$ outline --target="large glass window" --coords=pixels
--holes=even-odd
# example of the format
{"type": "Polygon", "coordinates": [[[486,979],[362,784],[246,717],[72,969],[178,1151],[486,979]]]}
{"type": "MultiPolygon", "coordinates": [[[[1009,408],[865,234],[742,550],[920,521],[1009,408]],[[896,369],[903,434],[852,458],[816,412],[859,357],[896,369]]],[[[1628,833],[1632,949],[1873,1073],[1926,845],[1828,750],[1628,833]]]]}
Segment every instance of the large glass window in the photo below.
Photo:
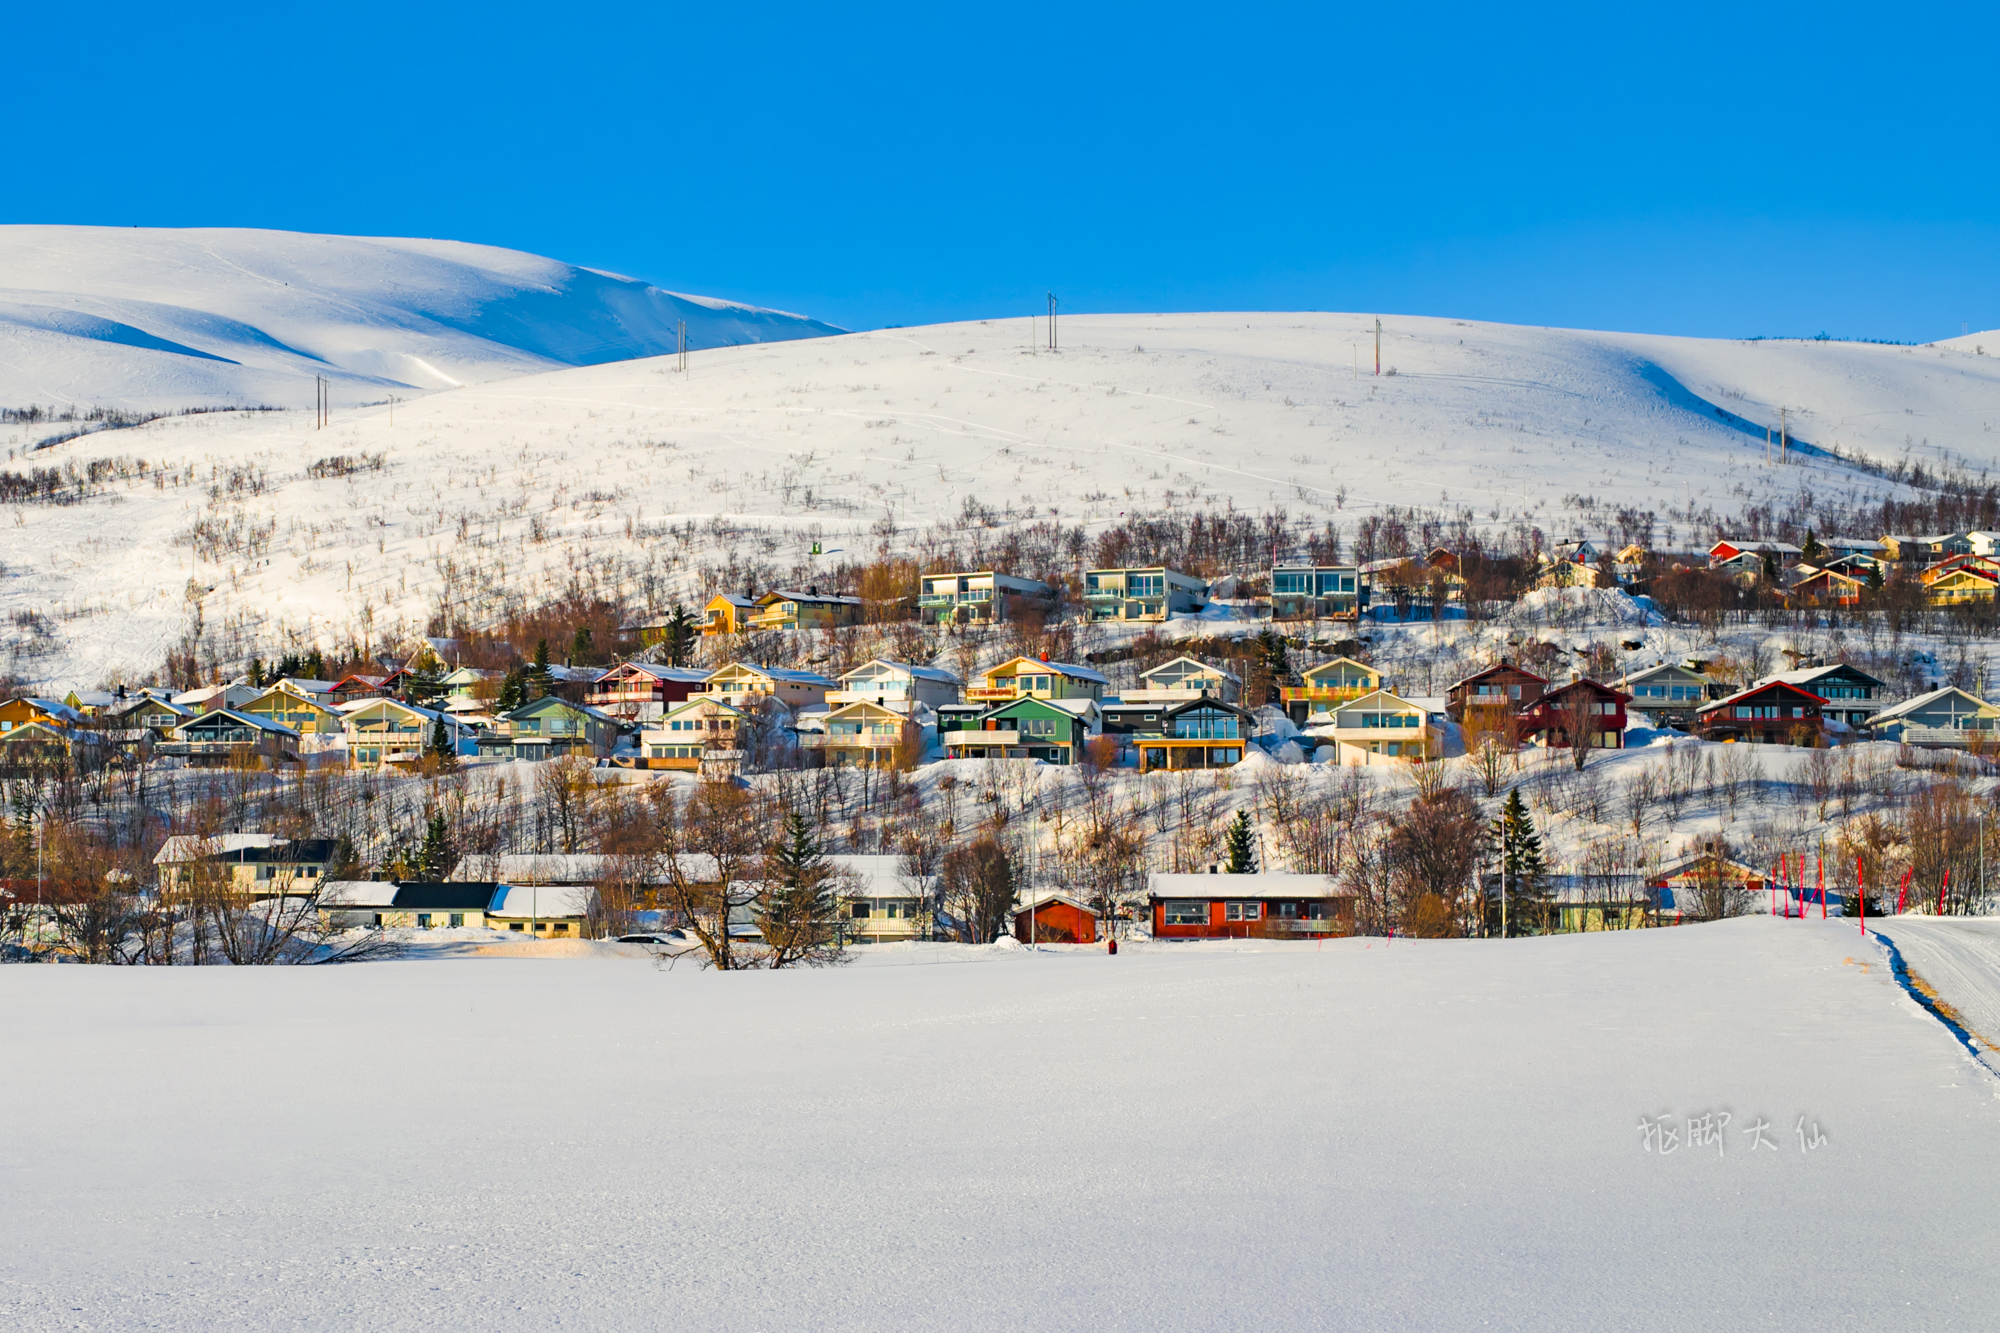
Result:
{"type": "Polygon", "coordinates": [[[1311,592],[1312,575],[1305,571],[1274,571],[1272,591],[1277,595],[1305,595],[1311,592]]]}
{"type": "Polygon", "coordinates": [[[1164,924],[1171,926],[1194,926],[1207,924],[1209,918],[1208,905],[1205,901],[1169,901],[1164,904],[1164,924]]]}
{"type": "Polygon", "coordinates": [[[1126,595],[1132,598],[1155,598],[1163,596],[1165,591],[1164,575],[1159,574],[1130,575],[1127,580],[1126,595]]]}
{"type": "Polygon", "coordinates": [[[1225,904],[1225,920],[1233,922],[1240,921],[1253,921],[1262,919],[1262,903],[1253,901],[1233,901],[1225,904]]]}

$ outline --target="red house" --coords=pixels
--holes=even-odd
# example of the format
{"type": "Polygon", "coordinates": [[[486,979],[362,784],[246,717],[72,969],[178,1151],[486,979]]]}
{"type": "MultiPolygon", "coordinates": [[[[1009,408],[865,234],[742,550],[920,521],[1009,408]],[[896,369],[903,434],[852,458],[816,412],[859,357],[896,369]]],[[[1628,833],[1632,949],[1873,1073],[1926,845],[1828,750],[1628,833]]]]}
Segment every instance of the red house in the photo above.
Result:
{"type": "Polygon", "coordinates": [[[1354,922],[1354,894],[1339,888],[1329,876],[1279,873],[1240,875],[1155,873],[1150,878],[1149,900],[1154,939],[1240,938],[1313,938],[1351,934],[1354,922]]]}
{"type": "Polygon", "coordinates": [[[1087,908],[1073,899],[1059,893],[1043,893],[1016,911],[1014,917],[1014,936],[1023,943],[1068,943],[1091,944],[1097,941],[1097,916],[1087,908]]]}
{"type": "Polygon", "coordinates": [[[667,704],[684,702],[693,691],[702,688],[709,673],[705,671],[626,662],[603,673],[590,686],[584,697],[585,703],[627,721],[658,718],[667,704]]]}
{"type": "Polygon", "coordinates": [[[1521,715],[1520,734],[1537,738],[1548,748],[1568,748],[1573,742],[1570,732],[1582,718],[1588,722],[1581,729],[1587,748],[1623,748],[1623,734],[1628,721],[1626,707],[1632,696],[1592,680],[1579,679],[1547,692],[1521,715]]]}
{"type": "Polygon", "coordinates": [[[1489,710],[1496,714],[1503,708],[1512,714],[1520,714],[1540,699],[1547,684],[1546,678],[1503,660],[1452,684],[1447,692],[1447,713],[1454,722],[1464,723],[1466,709],[1489,710]]]}
{"type": "Polygon", "coordinates": [[[1816,743],[1822,730],[1823,698],[1788,683],[1776,681],[1753,687],[1703,706],[1696,711],[1695,730],[1703,739],[1778,744],[1796,743],[1793,738],[1803,730],[1810,732],[1809,743],[1816,743]]]}

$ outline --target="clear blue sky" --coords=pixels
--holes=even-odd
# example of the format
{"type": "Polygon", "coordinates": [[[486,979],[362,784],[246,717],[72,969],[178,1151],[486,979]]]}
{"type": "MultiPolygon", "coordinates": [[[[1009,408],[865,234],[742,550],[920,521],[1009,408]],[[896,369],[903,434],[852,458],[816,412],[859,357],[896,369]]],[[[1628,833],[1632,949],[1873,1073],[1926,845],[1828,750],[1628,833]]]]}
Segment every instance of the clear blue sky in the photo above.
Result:
{"type": "Polygon", "coordinates": [[[1029,312],[1053,288],[1069,310],[1337,309],[1710,335],[1811,334],[1926,340],[2000,325],[2000,5],[1004,5],[478,5],[216,6],[22,5],[9,15],[9,66],[0,86],[6,221],[241,226],[473,239],[627,273],[673,288],[782,306],[855,328],[1029,312]]]}

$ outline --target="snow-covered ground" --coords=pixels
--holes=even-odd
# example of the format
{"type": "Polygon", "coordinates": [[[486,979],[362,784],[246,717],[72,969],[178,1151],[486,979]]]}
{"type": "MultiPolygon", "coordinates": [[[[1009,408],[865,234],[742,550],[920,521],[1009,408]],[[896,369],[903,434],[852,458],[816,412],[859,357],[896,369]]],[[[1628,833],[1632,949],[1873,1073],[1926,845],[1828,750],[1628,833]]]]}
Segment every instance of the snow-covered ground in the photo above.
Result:
{"type": "MultiPolygon", "coordinates": [[[[0,533],[0,611],[39,627],[35,661],[14,663],[15,675],[83,684],[154,669],[188,624],[193,575],[207,625],[328,644],[421,626],[444,604],[479,624],[508,596],[535,600],[584,576],[637,602],[698,594],[700,566],[735,554],[790,570],[821,540],[829,563],[907,542],[928,524],[993,527],[1050,518],[1091,531],[1128,515],[1225,506],[1354,526],[1392,506],[1430,506],[1499,531],[1532,522],[1555,540],[1581,524],[1599,538],[1619,506],[1657,514],[1657,543],[1706,544],[1687,512],[1726,520],[1749,504],[1813,493],[1825,501],[1880,495],[1891,483],[1801,448],[1790,467],[1766,467],[1763,431],[1785,407],[1795,438],[1876,458],[2000,464],[2000,360],[1974,351],[1830,343],[1722,342],[1418,319],[1387,320],[1382,378],[1367,375],[1373,321],[1339,313],[1066,317],[1057,354],[1041,348],[1026,318],[699,351],[684,377],[671,358],[623,361],[438,392],[393,408],[340,411],[325,431],[306,413],[184,417],[41,449],[14,467],[124,459],[128,474],[76,505],[19,505],[0,533]],[[336,456],[364,468],[347,476],[312,466],[336,456]],[[205,522],[199,560],[190,534],[205,522]]],[[[20,452],[43,427],[0,427],[0,443],[20,452]]]]}
{"type": "MultiPolygon", "coordinates": [[[[330,379],[335,405],[371,402],[557,368],[660,354],[677,348],[677,322],[686,320],[693,347],[820,336],[836,330],[801,316],[660,290],[635,280],[499,247],[417,238],[368,238],[238,229],[176,229],[0,225],[0,406],[153,410],[247,404],[311,409],[316,375],[330,379]]],[[[44,424],[28,432],[39,437],[57,432],[44,424]]]]}
{"type": "Polygon", "coordinates": [[[1927,989],[1949,1009],[1949,1016],[1961,1025],[1966,1039],[1995,1070],[2000,1073],[2000,917],[1973,918],[1900,916],[1877,923],[1879,930],[1893,942],[1911,975],[1913,984],[1927,989]]]}
{"type": "Polygon", "coordinates": [[[1352,1329],[1987,1329],[2000,1225],[2000,1085],[1903,993],[1852,924],[1746,919],[1712,926],[1525,940],[1129,947],[1114,959],[1095,951],[882,947],[845,970],[728,976],[609,958],[400,962],[318,970],[0,968],[0,1171],[0,1323],[19,1329],[523,1328],[1352,1329]],[[1719,1141],[1689,1146],[1687,1125],[1728,1113],[1719,1141]]]}

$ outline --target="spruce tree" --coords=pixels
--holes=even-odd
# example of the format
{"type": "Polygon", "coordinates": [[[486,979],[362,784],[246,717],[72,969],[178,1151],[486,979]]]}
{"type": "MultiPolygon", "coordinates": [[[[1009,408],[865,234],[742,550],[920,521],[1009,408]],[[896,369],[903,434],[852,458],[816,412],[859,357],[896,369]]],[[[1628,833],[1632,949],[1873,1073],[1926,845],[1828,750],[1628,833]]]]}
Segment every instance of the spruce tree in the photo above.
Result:
{"type": "Polygon", "coordinates": [[[326,679],[326,665],[324,657],[320,649],[314,647],[306,656],[302,664],[302,669],[306,678],[318,680],[326,679]]]}
{"type": "Polygon", "coordinates": [[[757,906],[758,923],[770,952],[770,966],[785,966],[795,962],[810,961],[838,942],[834,867],[825,854],[811,822],[800,812],[787,813],[779,840],[766,853],[764,873],[766,884],[757,906]]]}
{"type": "Polygon", "coordinates": [[[496,711],[502,713],[509,712],[530,701],[529,686],[525,669],[517,667],[509,671],[495,700],[496,711]]]}
{"type": "Polygon", "coordinates": [[[428,818],[423,844],[417,858],[417,870],[422,879],[429,881],[443,881],[455,867],[458,859],[442,810],[434,810],[428,818]]]}
{"type": "Polygon", "coordinates": [[[1547,902],[1547,872],[1540,837],[1516,787],[1510,792],[1494,831],[1494,836],[1501,844],[1509,934],[1529,934],[1541,925],[1547,902]]]}
{"type": "Polygon", "coordinates": [[[456,765],[456,750],[444,717],[442,714],[435,718],[425,749],[429,755],[452,766],[456,765]]]}
{"type": "Polygon", "coordinates": [[[545,697],[554,691],[554,677],[550,666],[548,642],[546,638],[538,639],[532,665],[527,674],[527,679],[535,698],[545,697]]]}
{"type": "Polygon", "coordinates": [[[686,666],[692,655],[696,633],[695,621],[683,604],[677,602],[673,606],[667,622],[664,643],[669,665],[677,667],[686,666]]]}
{"type": "Polygon", "coordinates": [[[574,665],[590,665],[595,654],[593,636],[587,626],[578,626],[575,631],[571,645],[570,660],[574,665]]]}
{"type": "Polygon", "coordinates": [[[1801,547],[1801,557],[1805,562],[1817,565],[1826,553],[1826,548],[1817,540],[1814,531],[1808,529],[1801,547]]]}
{"type": "Polygon", "coordinates": [[[1231,874],[1249,874],[1257,871],[1254,832],[1247,812],[1239,812],[1229,826],[1226,835],[1227,858],[1225,872],[1231,874]]]}

